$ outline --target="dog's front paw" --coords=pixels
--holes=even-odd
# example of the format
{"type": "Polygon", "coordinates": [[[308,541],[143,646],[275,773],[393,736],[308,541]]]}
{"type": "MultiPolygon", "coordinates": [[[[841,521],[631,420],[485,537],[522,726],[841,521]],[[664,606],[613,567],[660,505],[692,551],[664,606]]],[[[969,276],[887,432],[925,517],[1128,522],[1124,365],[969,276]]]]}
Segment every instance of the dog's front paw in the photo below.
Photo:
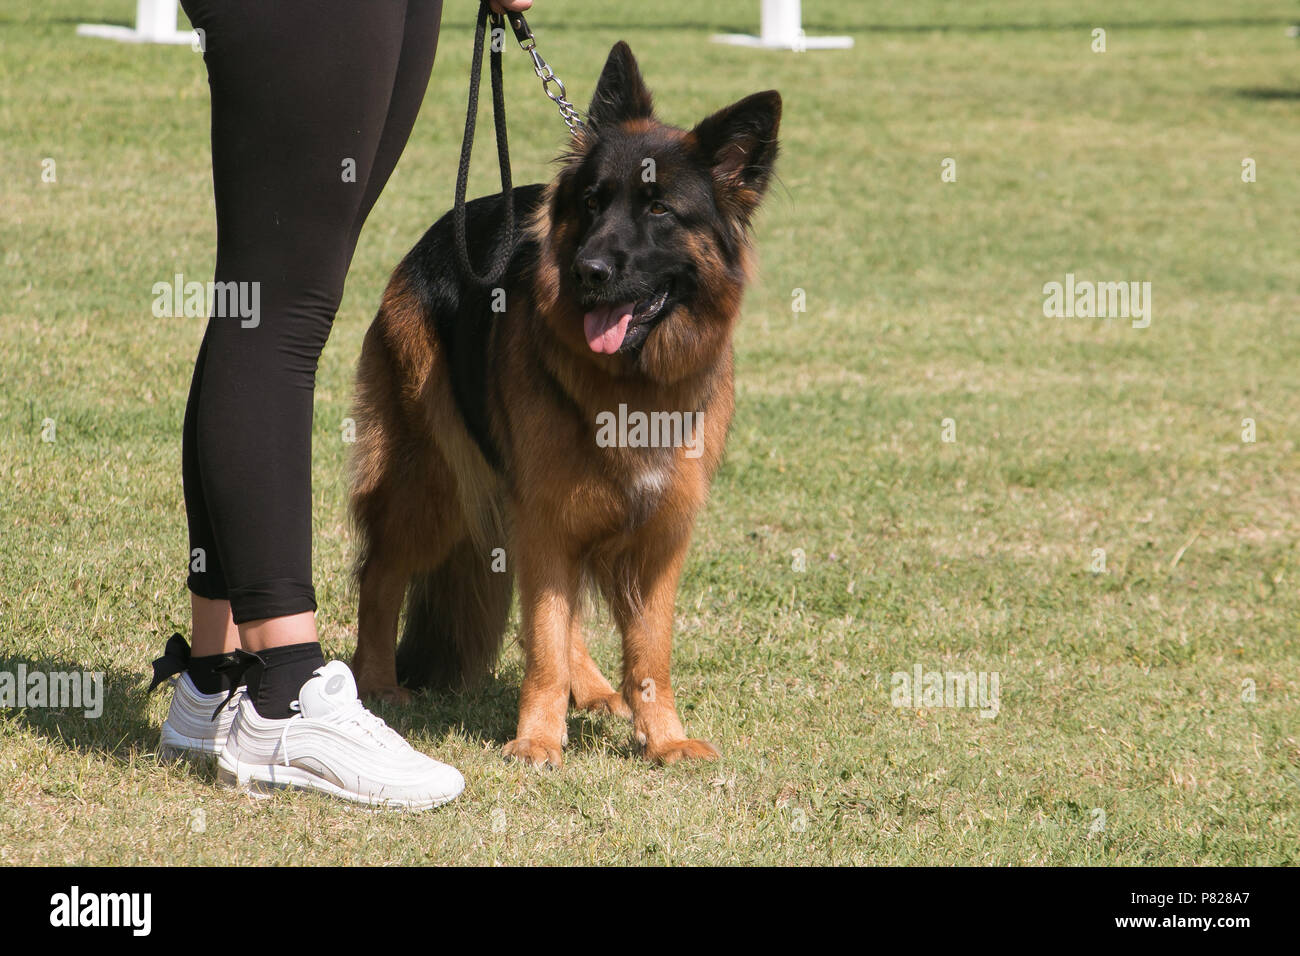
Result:
{"type": "Polygon", "coordinates": [[[560,741],[548,742],[531,738],[517,738],[507,743],[503,748],[505,757],[518,760],[540,768],[550,765],[555,768],[560,768],[563,762],[560,741]]]}
{"type": "Polygon", "coordinates": [[[710,761],[718,759],[720,755],[719,751],[708,741],[700,739],[684,739],[667,741],[657,746],[647,745],[644,752],[645,757],[654,762],[666,765],[674,763],[682,759],[692,759],[710,761]]]}

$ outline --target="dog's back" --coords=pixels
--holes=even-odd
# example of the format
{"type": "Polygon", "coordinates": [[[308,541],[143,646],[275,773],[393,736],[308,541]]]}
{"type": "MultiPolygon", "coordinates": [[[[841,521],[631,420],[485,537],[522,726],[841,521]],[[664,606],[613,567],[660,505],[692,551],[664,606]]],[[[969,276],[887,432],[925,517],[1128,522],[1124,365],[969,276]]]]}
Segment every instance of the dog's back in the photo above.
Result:
{"type": "MultiPolygon", "coordinates": [[[[352,462],[351,510],[363,544],[357,560],[359,578],[391,582],[382,590],[391,596],[401,580],[406,592],[406,619],[396,664],[399,683],[408,688],[457,686],[473,682],[490,670],[499,650],[513,589],[502,556],[506,542],[502,451],[490,428],[488,399],[498,388],[491,356],[507,317],[499,304],[527,293],[536,245],[522,234],[500,285],[490,288],[463,281],[457,266],[451,213],[436,222],[393,272],[376,319],[365,337],[356,380],[355,417],[359,427],[352,462]]],[[[475,263],[489,258],[500,238],[502,203],[500,194],[471,201],[466,207],[468,250],[475,263]]],[[[515,213],[521,223],[534,216],[544,186],[532,185],[515,188],[515,213]]],[[[375,616],[379,588],[363,588],[361,616],[375,616]]],[[[364,655],[357,669],[367,673],[364,655]]]]}

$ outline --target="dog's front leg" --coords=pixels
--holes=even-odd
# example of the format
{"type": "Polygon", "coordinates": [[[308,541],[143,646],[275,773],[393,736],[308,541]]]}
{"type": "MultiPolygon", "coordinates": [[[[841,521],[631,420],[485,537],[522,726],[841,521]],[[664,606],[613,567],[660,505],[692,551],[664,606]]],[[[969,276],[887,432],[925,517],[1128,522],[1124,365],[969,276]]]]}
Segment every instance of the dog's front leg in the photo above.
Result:
{"type": "Polygon", "coordinates": [[[503,747],[505,755],[539,766],[562,766],[561,748],[566,741],[566,719],[570,691],[570,626],[576,603],[579,580],[578,562],[556,546],[554,534],[539,528],[523,526],[516,529],[515,541],[522,620],[521,638],[525,653],[525,673],[521,688],[517,736],[503,747]]]}
{"type": "Polygon", "coordinates": [[[644,556],[636,574],[636,593],[612,596],[611,605],[623,636],[623,672],[622,695],[632,711],[636,738],[648,759],[667,764],[686,758],[713,760],[720,754],[707,740],[688,738],[678,717],[670,676],[673,618],[677,587],[689,540],[689,531],[673,537],[669,531],[662,537],[647,535],[654,543],[644,556]]]}

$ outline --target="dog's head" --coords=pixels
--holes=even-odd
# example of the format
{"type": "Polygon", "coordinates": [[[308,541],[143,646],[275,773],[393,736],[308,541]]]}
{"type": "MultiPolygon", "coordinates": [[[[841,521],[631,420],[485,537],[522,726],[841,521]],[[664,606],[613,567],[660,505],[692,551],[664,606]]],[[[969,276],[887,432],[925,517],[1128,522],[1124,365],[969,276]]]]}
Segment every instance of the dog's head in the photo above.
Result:
{"type": "Polygon", "coordinates": [[[685,376],[716,357],[734,323],[748,266],[749,223],[767,188],[776,158],[781,99],[776,91],[757,92],[704,119],[689,131],[666,125],[655,118],[651,99],[629,47],[620,41],[610,53],[588,111],[588,124],[580,133],[548,195],[539,232],[550,269],[548,313],[563,327],[556,330],[573,348],[601,362],[608,355],[654,379],[669,381],[685,376]]]}

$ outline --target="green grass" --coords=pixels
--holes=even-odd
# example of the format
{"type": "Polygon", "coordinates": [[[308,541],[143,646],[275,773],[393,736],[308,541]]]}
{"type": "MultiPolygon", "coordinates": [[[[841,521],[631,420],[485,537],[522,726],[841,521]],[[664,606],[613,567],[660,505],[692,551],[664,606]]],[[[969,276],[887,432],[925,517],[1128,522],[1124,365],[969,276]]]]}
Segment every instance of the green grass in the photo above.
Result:
{"type": "MultiPolygon", "coordinates": [[[[727,456],[698,531],[680,593],[674,674],[687,728],[721,746],[720,764],[655,769],[634,758],[624,724],[575,716],[564,770],[544,774],[503,762],[522,666],[511,642],[495,678],[475,692],[382,711],[417,746],[463,769],[465,797],[433,815],[374,815],[301,793],[257,803],[215,787],[213,771],[159,765],[153,753],[167,695],[146,700],[144,673],[173,629],[188,631],[179,433],[201,321],[150,317],[154,281],[210,274],[214,253],[205,72],[189,49],[126,46],[73,36],[77,20],[131,21],[130,0],[1,4],[0,29],[0,670],[39,666],[107,671],[108,707],[99,721],[53,710],[0,711],[0,863],[1240,864],[1297,862],[1300,582],[1297,203],[1300,187],[1300,48],[1283,34],[1296,4],[1269,0],[1230,12],[1218,1],[842,4],[805,0],[809,32],[851,32],[854,50],[791,56],[711,45],[710,32],[755,27],[757,3],[541,1],[532,21],[545,55],[584,104],[612,41],[630,41],[666,118],[684,125],[744,94],[775,85],[786,97],[780,177],[757,226],[762,267],[737,338],[737,412],[727,456]],[[1152,282],[1155,316],[1146,330],[1116,320],[1043,318],[1041,286],[1064,277],[1152,282]],[[890,674],[924,668],[1000,673],[1001,713],[891,707],[890,674]],[[1091,52],[1091,28],[1107,28],[1107,53],[1091,52]],[[957,159],[958,182],[940,182],[943,158],[957,159]],[[1241,182],[1242,158],[1257,160],[1258,182],[1241,182]],[[40,182],[45,157],[57,161],[57,184],[40,182]],[[1258,442],[1241,441],[1242,418],[1257,421],[1258,442]],[[940,441],[942,419],[954,419],[957,441],[940,441]],[[1089,571],[1096,548],[1106,550],[1106,573],[1089,571]],[[57,441],[41,442],[43,419],[55,419],[57,441]],[[806,291],[807,312],[791,311],[793,289],[806,291]]],[[[469,3],[450,4],[432,87],[407,152],[367,225],[319,377],[315,442],[315,561],[326,653],[350,657],[356,617],[340,423],[348,411],[352,365],[389,269],[451,200],[469,54],[469,3]]],[[[545,179],[564,132],[521,55],[507,56],[515,182],[545,179]]],[[[618,643],[604,618],[593,629],[593,654],[615,671],[618,643]]],[[[471,191],[492,189],[492,150],[484,140],[471,191]]]]}

